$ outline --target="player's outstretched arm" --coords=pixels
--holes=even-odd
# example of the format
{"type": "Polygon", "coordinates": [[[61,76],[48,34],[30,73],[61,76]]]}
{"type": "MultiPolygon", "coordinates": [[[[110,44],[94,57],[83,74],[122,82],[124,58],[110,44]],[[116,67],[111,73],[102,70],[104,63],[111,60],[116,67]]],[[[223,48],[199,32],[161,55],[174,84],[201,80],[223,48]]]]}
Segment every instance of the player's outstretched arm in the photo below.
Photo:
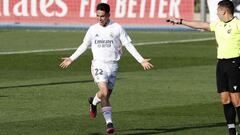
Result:
{"type": "Polygon", "coordinates": [[[70,66],[73,61],[68,57],[64,57],[66,58],[62,58],[63,60],[60,64],[59,66],[64,69],[69,67],[69,64],[70,66]]]}
{"type": "Polygon", "coordinates": [[[141,64],[144,70],[149,70],[153,68],[154,67],[149,61],[152,59],[144,59],[142,63],[141,61],[141,64]]]}
{"type": "Polygon", "coordinates": [[[72,64],[72,62],[78,58],[81,54],[87,50],[88,44],[84,42],[83,42],[75,52],[69,57],[62,58],[63,60],[60,64],[59,66],[64,69],[67,68],[68,68],[68,66],[72,64]]]}
{"type": "Polygon", "coordinates": [[[189,21],[178,18],[173,17],[169,17],[166,21],[174,25],[176,24],[180,25],[184,25],[195,29],[202,29],[210,31],[210,24],[206,22],[194,21],[189,21]]]}
{"type": "Polygon", "coordinates": [[[145,59],[140,55],[136,49],[132,44],[133,43],[129,43],[125,45],[126,48],[130,53],[142,66],[144,70],[148,70],[152,68],[153,68],[153,66],[149,61],[152,59],[145,59]]]}

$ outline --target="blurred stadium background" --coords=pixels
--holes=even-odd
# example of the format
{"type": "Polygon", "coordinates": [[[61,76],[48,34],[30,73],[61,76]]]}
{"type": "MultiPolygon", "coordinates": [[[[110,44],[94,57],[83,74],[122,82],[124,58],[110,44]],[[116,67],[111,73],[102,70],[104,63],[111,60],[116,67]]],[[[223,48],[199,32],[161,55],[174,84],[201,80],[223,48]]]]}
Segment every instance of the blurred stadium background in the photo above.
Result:
{"type": "MultiPolygon", "coordinates": [[[[167,25],[165,21],[169,15],[191,20],[209,21],[209,12],[206,0],[107,0],[112,7],[112,19],[120,23],[127,29],[136,47],[143,56],[151,59],[155,66],[153,70],[145,72],[126,50],[120,62],[120,69],[115,89],[112,96],[111,101],[113,108],[113,119],[116,126],[116,135],[220,135],[227,134],[224,117],[215,86],[216,43],[213,33],[193,30],[187,27],[167,25]]],[[[105,134],[104,122],[100,112],[95,120],[88,120],[88,105],[87,98],[95,93],[97,89],[92,80],[90,72],[91,52],[87,50],[68,70],[61,70],[58,66],[62,58],[71,55],[81,42],[89,25],[95,23],[94,12],[95,6],[101,0],[0,0],[0,7],[0,115],[0,135],[101,135],[105,134]]],[[[235,0],[237,17],[239,9],[239,1],[235,0]]]]}
{"type": "MultiPolygon", "coordinates": [[[[86,29],[90,25],[95,22],[95,8],[97,3],[108,1],[106,0],[70,0],[66,1],[62,0],[2,0],[0,3],[0,26],[4,28],[4,27],[25,28],[68,28],[82,28],[86,29]]],[[[192,19],[204,21],[209,21],[208,9],[213,9],[215,4],[210,4],[205,0],[138,0],[116,0],[107,2],[111,5],[111,18],[121,24],[128,29],[167,29],[173,27],[168,25],[165,20],[169,16],[173,16],[183,18],[188,20],[192,20],[192,19]]],[[[240,2],[237,0],[233,0],[236,7],[236,16],[239,16],[240,9],[239,6],[240,2]]],[[[216,3],[220,0],[212,0],[216,3]]],[[[178,27],[174,27],[175,29],[178,27]]]]}

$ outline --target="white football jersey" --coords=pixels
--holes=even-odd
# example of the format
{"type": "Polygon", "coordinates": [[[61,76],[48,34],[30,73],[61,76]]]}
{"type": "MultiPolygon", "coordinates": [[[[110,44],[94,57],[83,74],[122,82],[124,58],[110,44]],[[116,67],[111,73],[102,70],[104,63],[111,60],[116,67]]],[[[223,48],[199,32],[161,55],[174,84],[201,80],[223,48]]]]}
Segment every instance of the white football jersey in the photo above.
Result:
{"type": "Polygon", "coordinates": [[[94,60],[98,60],[106,62],[113,61],[118,61],[120,58],[122,54],[122,45],[127,44],[128,44],[132,41],[131,40],[123,28],[118,24],[111,21],[110,21],[108,25],[104,27],[98,24],[92,25],[87,32],[84,38],[83,42],[84,42],[91,46],[92,51],[94,60]]]}
{"type": "Polygon", "coordinates": [[[143,57],[139,54],[135,48],[131,43],[131,39],[122,27],[122,26],[117,23],[110,21],[108,25],[104,27],[102,26],[98,23],[91,26],[90,27],[87,32],[84,38],[83,42],[75,52],[75,53],[70,56],[70,59],[73,60],[77,59],[88,47],[92,47],[91,48],[93,55],[93,60],[105,62],[116,62],[120,60],[122,53],[122,46],[124,45],[129,52],[133,55],[136,60],[140,63],[143,61],[143,57]]]}

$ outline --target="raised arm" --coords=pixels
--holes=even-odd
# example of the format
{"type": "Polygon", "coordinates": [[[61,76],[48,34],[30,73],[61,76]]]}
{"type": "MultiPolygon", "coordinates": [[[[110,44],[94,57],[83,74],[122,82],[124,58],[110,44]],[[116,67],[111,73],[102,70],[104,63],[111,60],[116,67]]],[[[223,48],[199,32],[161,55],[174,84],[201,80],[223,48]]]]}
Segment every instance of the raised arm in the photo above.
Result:
{"type": "Polygon", "coordinates": [[[179,25],[183,25],[196,29],[202,29],[210,31],[210,24],[206,22],[194,21],[188,21],[186,20],[173,17],[169,17],[167,20],[167,22],[172,23],[173,25],[177,24],[179,25]]]}

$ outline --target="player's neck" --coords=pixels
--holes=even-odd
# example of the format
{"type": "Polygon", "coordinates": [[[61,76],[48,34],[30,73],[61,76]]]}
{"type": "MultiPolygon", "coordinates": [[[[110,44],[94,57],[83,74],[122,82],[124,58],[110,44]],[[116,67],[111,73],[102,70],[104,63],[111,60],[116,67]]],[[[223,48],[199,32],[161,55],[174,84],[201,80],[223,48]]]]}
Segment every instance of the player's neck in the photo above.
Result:
{"type": "Polygon", "coordinates": [[[226,23],[231,22],[234,18],[234,16],[228,16],[224,19],[224,23],[226,23]]]}
{"type": "Polygon", "coordinates": [[[106,23],[103,25],[101,26],[105,27],[110,23],[110,19],[108,19],[106,23]]]}

